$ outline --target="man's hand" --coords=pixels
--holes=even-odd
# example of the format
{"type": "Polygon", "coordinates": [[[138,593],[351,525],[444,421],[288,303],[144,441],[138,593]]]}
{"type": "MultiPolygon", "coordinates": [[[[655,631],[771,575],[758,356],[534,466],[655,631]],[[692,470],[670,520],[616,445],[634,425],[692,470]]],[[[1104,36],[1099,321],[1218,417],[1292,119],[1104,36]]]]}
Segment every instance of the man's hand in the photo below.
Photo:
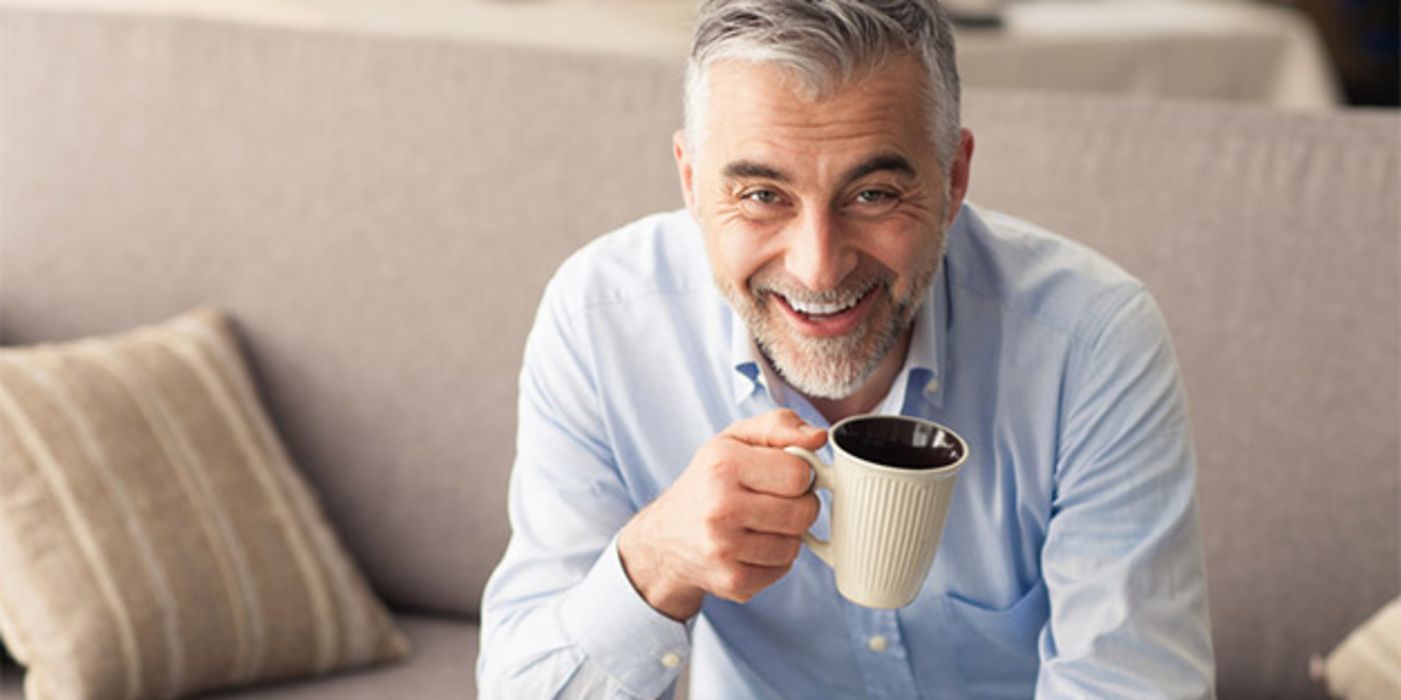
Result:
{"type": "Polygon", "coordinates": [[[701,447],[676,482],[637,515],[620,531],[618,549],[626,574],[651,607],[680,622],[697,614],[706,593],[743,603],[786,574],[799,552],[802,534],[812,525],[819,511],[819,501],[809,490],[811,475],[808,463],[783,451],[789,444],[816,450],[826,441],[825,431],[805,424],[794,412],[784,409],[736,422],[701,447]]]}

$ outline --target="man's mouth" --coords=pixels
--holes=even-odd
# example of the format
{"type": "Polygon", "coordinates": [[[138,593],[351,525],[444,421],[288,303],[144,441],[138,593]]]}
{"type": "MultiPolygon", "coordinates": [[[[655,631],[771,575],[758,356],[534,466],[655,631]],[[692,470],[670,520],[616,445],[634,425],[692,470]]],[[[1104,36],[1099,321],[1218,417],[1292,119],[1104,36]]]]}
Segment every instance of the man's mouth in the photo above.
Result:
{"type": "Polygon", "coordinates": [[[864,298],[864,294],[844,304],[836,303],[821,303],[796,300],[785,296],[784,301],[795,311],[810,318],[835,316],[850,310],[864,298]]]}
{"type": "Polygon", "coordinates": [[[844,335],[854,330],[864,318],[872,302],[878,295],[873,293],[879,288],[880,284],[874,284],[860,294],[839,302],[819,302],[795,299],[779,293],[773,293],[781,307],[804,335],[826,337],[844,335]]]}

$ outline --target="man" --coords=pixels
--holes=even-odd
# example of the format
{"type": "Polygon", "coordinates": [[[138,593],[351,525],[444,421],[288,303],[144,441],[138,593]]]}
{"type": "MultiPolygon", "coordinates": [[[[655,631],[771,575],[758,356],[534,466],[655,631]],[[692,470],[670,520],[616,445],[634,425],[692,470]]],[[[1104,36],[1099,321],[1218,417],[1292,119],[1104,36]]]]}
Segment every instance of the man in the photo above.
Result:
{"type": "Polygon", "coordinates": [[[958,88],[949,23],[934,0],[712,0],[701,7],[687,80],[687,123],[673,143],[687,211],[650,217],[593,242],[565,263],[548,287],[529,341],[521,381],[519,437],[509,503],[514,537],[485,594],[479,684],[484,697],[654,697],[670,693],[683,664],[690,661],[692,698],[954,697],[1195,698],[1212,696],[1213,668],[1185,401],[1163,321],[1142,284],[1083,248],[1025,223],[965,205],[974,137],[958,123],[958,88]],[[920,416],[951,426],[971,444],[934,566],[918,599],[902,610],[867,610],[838,596],[830,569],[798,543],[804,530],[826,537],[828,509],[811,491],[809,468],[782,447],[823,447],[830,423],[865,411],[920,416]]]}

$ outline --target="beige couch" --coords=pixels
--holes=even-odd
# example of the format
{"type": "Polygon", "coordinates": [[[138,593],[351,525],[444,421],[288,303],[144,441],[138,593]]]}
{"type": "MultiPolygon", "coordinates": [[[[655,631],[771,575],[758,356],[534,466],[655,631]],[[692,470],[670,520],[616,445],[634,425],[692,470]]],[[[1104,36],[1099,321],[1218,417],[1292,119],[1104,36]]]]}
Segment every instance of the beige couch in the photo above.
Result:
{"type": "MultiPolygon", "coordinates": [[[[564,255],[590,238],[647,212],[679,206],[668,141],[679,120],[679,60],[618,53],[499,44],[470,37],[75,11],[49,11],[0,2],[0,343],[19,344],[120,330],[212,301],[232,313],[270,413],[363,571],[394,610],[416,651],[405,664],[225,696],[291,698],[472,697],[481,589],[507,538],[503,495],[512,455],[514,385],[520,349],[543,283],[564,255]]],[[[1154,288],[1173,330],[1192,401],[1221,698],[1313,698],[1307,659],[1334,646],[1353,627],[1401,591],[1399,333],[1401,119],[1385,112],[1308,116],[1213,104],[1133,102],[1057,95],[972,92],[965,119],[978,135],[972,200],[1035,220],[1110,254],[1154,288]]],[[[0,681],[0,699],[20,698],[20,673],[10,666],[0,681]]]]}

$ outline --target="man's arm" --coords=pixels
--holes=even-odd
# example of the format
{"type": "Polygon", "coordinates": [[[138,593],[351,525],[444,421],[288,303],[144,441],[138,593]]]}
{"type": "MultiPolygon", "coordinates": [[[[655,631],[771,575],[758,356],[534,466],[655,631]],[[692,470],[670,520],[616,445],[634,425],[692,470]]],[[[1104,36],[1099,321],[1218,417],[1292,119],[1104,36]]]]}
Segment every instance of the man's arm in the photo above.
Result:
{"type": "Polygon", "coordinates": [[[734,423],[699,449],[677,481],[638,514],[603,428],[600,391],[588,337],[552,282],[528,342],[521,376],[517,455],[511,478],[509,510],[513,534],[506,554],[489,582],[484,599],[478,682],[483,697],[654,697],[668,693],[690,648],[684,622],[696,614],[705,593],[743,601],[785,575],[798,551],[799,537],[817,517],[818,501],[809,491],[809,466],[780,449],[794,443],[814,450],[826,440],[823,431],[806,426],[792,411],[776,411],[734,423]]]}
{"type": "Polygon", "coordinates": [[[506,554],[490,579],[484,597],[477,685],[483,698],[622,697],[657,697],[668,693],[690,648],[686,626],[651,609],[637,594],[625,576],[614,543],[615,534],[636,513],[605,437],[589,344],[571,314],[557,278],[547,290],[527,343],[519,385],[517,452],[511,478],[508,504],[512,535],[506,554]]]}
{"type": "Polygon", "coordinates": [[[1050,621],[1040,637],[1041,666],[1036,697],[1213,698],[1214,673],[1201,542],[1194,492],[1196,473],[1184,393],[1164,320],[1148,293],[1140,290],[1092,319],[1070,363],[1051,517],[1043,552],[1043,573],[1051,606],[1050,621]]]}

